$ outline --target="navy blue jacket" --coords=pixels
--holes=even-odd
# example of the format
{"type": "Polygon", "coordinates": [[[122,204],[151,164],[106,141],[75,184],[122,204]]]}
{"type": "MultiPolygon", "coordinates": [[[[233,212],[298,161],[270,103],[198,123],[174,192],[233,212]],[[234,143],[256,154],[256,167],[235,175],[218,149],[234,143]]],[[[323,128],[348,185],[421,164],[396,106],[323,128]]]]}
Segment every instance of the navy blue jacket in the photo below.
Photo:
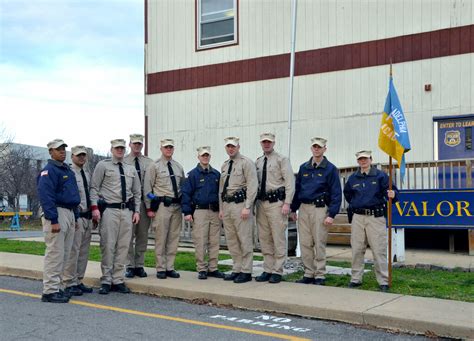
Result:
{"type": "MultiPolygon", "coordinates": [[[[384,172],[374,167],[372,167],[367,175],[361,173],[360,169],[350,176],[344,187],[344,197],[353,209],[362,208],[372,208],[375,206],[380,206],[384,204],[388,201],[387,191],[389,187],[389,176],[384,172]]],[[[395,192],[394,202],[398,201],[398,190],[394,184],[392,188],[395,192]]]]}
{"type": "Polygon", "coordinates": [[[195,168],[190,171],[186,180],[182,186],[182,196],[181,207],[184,215],[189,215],[193,213],[193,205],[200,205],[219,204],[219,199],[218,195],[219,191],[219,185],[220,173],[211,167],[209,167],[209,171],[206,173],[199,163],[195,168]]]}
{"type": "Polygon", "coordinates": [[[79,192],[74,172],[70,168],[67,164],[52,160],[48,160],[47,164],[40,173],[37,178],[37,188],[40,201],[44,214],[45,218],[51,221],[51,224],[58,224],[58,216],[57,207],[59,206],[73,209],[77,221],[78,215],[78,206],[81,201],[79,192]]]}
{"type": "Polygon", "coordinates": [[[313,201],[323,196],[324,196],[328,210],[328,216],[334,218],[338,213],[341,205],[342,197],[342,192],[340,182],[338,169],[324,156],[323,159],[315,169],[312,164],[313,160],[311,159],[301,165],[296,178],[296,183],[295,194],[291,206],[291,210],[294,212],[299,209],[302,202],[309,201],[313,201]]]}

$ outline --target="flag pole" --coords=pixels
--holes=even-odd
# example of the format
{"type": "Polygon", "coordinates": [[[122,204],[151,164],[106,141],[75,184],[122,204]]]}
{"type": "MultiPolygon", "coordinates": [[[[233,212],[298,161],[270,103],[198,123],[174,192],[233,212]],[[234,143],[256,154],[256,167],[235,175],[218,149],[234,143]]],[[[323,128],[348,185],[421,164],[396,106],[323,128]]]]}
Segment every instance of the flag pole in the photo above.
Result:
{"type": "MultiPolygon", "coordinates": [[[[392,199],[393,198],[389,197],[387,212],[388,226],[388,282],[390,288],[392,285],[392,199]]],[[[392,160],[392,156],[389,156],[389,191],[393,190],[392,189],[392,171],[393,167],[392,160]]],[[[392,61],[390,58],[390,79],[392,76],[392,61]]]]}
{"type": "MultiPolygon", "coordinates": [[[[392,199],[390,196],[389,198],[387,210],[388,224],[388,282],[390,288],[392,285],[392,199]]],[[[392,158],[393,157],[389,156],[389,189],[391,192],[392,188],[392,158]]]]}

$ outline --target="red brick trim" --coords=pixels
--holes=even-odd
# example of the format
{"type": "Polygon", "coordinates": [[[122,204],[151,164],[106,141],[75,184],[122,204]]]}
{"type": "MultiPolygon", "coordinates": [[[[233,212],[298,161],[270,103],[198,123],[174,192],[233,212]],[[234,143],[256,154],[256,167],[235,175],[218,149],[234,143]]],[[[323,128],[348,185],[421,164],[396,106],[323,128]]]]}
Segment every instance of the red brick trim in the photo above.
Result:
{"type": "MultiPolygon", "coordinates": [[[[456,55],[468,53],[474,53],[474,25],[464,26],[397,37],[305,51],[297,52],[295,62],[295,76],[306,75],[384,65],[391,63],[398,63],[456,55]]],[[[147,94],[153,94],[193,89],[279,78],[288,77],[289,71],[290,53],[275,55],[223,63],[160,72],[147,75],[147,94]]]]}

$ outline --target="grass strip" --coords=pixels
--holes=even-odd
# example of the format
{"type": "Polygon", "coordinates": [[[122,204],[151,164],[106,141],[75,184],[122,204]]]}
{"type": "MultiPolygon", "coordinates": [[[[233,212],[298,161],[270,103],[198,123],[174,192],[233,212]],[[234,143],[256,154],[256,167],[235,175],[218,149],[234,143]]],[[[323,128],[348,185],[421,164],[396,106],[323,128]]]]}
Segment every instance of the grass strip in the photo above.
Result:
{"type": "MultiPolygon", "coordinates": [[[[400,268],[393,268],[393,282],[390,292],[399,294],[446,299],[470,302],[474,302],[474,274],[455,269],[453,271],[400,268]]],[[[45,245],[41,242],[0,239],[0,252],[7,252],[38,255],[44,255],[45,245]]],[[[175,266],[176,270],[191,271],[196,271],[194,252],[178,252],[176,257],[175,266]]],[[[347,287],[350,280],[350,275],[334,275],[328,274],[326,278],[326,285],[336,287],[347,287]]],[[[379,291],[378,284],[375,278],[375,273],[371,271],[364,275],[364,281],[362,286],[354,290],[364,290],[379,291]]],[[[100,247],[91,244],[89,256],[90,261],[101,261],[100,247]]],[[[148,250],[145,255],[145,267],[155,267],[155,256],[153,250],[148,250]]],[[[299,271],[290,275],[284,276],[284,281],[293,282],[302,277],[303,272],[299,271]]],[[[350,268],[350,262],[328,261],[328,265],[350,268]]],[[[219,271],[230,271],[230,266],[219,265],[219,271]]],[[[229,259],[231,255],[219,254],[219,260],[229,259]]],[[[372,265],[366,265],[366,269],[372,269],[372,265]]],[[[253,259],[263,259],[257,256],[253,259]]]]}

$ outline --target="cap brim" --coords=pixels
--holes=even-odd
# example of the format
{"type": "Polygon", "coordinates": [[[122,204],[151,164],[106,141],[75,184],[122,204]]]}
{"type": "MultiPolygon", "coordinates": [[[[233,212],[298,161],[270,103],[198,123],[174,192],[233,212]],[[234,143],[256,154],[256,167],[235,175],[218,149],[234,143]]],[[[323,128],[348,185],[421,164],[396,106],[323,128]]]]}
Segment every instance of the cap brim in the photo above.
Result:
{"type": "Polygon", "coordinates": [[[269,142],[273,142],[275,141],[268,138],[263,138],[265,139],[261,139],[260,142],[268,141],[269,142]]]}
{"type": "Polygon", "coordinates": [[[141,140],[132,140],[129,142],[134,143],[139,143],[143,144],[143,141],[141,140]]]}

